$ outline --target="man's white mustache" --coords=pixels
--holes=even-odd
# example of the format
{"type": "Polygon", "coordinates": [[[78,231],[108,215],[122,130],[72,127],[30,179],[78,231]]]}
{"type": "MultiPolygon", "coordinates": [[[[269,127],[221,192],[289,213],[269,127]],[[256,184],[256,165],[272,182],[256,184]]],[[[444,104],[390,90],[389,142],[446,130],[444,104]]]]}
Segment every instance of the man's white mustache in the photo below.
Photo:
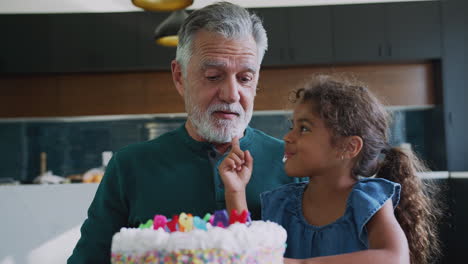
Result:
{"type": "Polygon", "coordinates": [[[244,116],[244,112],[241,106],[239,105],[220,104],[214,104],[216,105],[211,105],[207,110],[207,112],[211,114],[218,111],[229,112],[234,113],[240,116],[244,116]]]}

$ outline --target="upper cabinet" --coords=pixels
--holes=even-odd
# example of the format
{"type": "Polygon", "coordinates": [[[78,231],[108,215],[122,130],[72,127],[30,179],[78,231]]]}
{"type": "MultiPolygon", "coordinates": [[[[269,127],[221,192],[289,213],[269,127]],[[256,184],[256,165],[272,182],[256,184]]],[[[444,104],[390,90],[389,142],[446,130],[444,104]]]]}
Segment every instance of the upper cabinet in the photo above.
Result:
{"type": "Polygon", "coordinates": [[[333,30],[334,36],[335,61],[340,62],[371,61],[383,59],[385,39],[385,23],[384,16],[385,10],[382,4],[377,5],[355,5],[337,6],[333,7],[333,16],[334,26],[333,30]]]}
{"type": "Polygon", "coordinates": [[[176,47],[164,47],[156,44],[154,38],[154,34],[156,27],[164,21],[170,14],[169,12],[139,12],[138,17],[136,30],[137,46],[136,44],[137,50],[136,56],[137,62],[137,68],[141,70],[171,70],[171,61],[175,59],[176,51],[176,47]]]}
{"type": "Polygon", "coordinates": [[[329,63],[333,57],[332,36],[332,32],[331,7],[327,6],[319,6],[315,7],[296,7],[289,9],[290,23],[289,31],[290,49],[290,55],[293,61],[298,64],[308,64],[329,63]]]}
{"type": "MultiPolygon", "coordinates": [[[[441,1],[419,1],[417,2],[320,6],[261,8],[253,9],[261,18],[267,31],[269,47],[263,62],[264,66],[314,65],[320,64],[407,61],[437,59],[441,57],[441,1]]],[[[171,14],[167,12],[124,12],[119,13],[44,14],[32,15],[0,15],[0,23],[5,26],[0,43],[0,73],[84,72],[162,70],[170,70],[170,62],[175,58],[176,48],[158,46],[153,38],[155,28],[171,14]]]]}
{"type": "Polygon", "coordinates": [[[136,65],[136,33],[134,29],[136,25],[136,17],[135,13],[110,13],[106,14],[90,13],[84,14],[57,14],[51,15],[51,23],[50,27],[51,37],[51,46],[52,50],[50,59],[52,66],[53,72],[85,72],[108,71],[119,71],[133,69],[136,65]]]}
{"type": "Polygon", "coordinates": [[[96,65],[96,29],[95,25],[96,21],[96,14],[52,14],[50,19],[51,21],[49,29],[51,37],[51,53],[48,60],[51,65],[51,72],[70,72],[91,71],[95,69],[96,65]]]}
{"type": "Polygon", "coordinates": [[[441,30],[440,3],[435,1],[381,4],[368,4],[333,6],[332,10],[333,20],[333,34],[334,40],[335,62],[362,62],[429,59],[441,58],[441,30]]]}
{"type": "Polygon", "coordinates": [[[332,47],[331,7],[326,6],[317,6],[315,7],[270,8],[259,8],[254,10],[262,19],[268,35],[268,42],[269,46],[262,65],[270,66],[293,65],[316,64],[329,63],[333,58],[332,47]]]}
{"type": "Polygon", "coordinates": [[[422,2],[413,2],[394,4],[396,3],[387,4],[387,12],[386,16],[387,20],[388,43],[389,55],[394,59],[402,60],[413,59],[429,59],[440,58],[442,53],[441,13],[440,2],[436,1],[424,1],[422,2]]]}
{"type": "Polygon", "coordinates": [[[2,25],[2,37],[0,41],[0,73],[33,72],[47,72],[51,71],[51,65],[50,60],[51,54],[52,36],[50,30],[51,19],[49,15],[0,15],[0,25],[2,25]]]}

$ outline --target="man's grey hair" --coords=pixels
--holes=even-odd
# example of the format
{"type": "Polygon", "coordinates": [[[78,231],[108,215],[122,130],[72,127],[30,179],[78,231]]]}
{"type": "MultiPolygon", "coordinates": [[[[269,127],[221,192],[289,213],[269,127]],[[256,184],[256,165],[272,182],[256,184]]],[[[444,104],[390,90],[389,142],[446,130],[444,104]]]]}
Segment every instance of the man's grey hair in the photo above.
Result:
{"type": "Polygon", "coordinates": [[[185,75],[187,66],[192,54],[192,44],[195,33],[202,29],[210,32],[219,34],[228,39],[232,39],[236,40],[246,37],[252,36],[256,42],[259,61],[260,64],[268,45],[267,36],[261,20],[256,14],[250,12],[244,8],[228,2],[219,2],[194,11],[186,18],[178,33],[179,41],[177,48],[176,58],[177,62],[181,65],[183,74],[185,75]]]}

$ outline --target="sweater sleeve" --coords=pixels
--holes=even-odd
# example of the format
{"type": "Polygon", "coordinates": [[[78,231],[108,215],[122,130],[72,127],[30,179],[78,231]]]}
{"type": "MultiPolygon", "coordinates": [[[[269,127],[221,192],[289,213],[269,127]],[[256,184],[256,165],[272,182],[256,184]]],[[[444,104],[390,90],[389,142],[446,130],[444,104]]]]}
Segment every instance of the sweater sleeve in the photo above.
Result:
{"type": "Polygon", "coordinates": [[[119,168],[118,153],[116,153],[110,161],[107,168],[104,176],[98,188],[94,198],[88,210],[88,215],[81,228],[81,236],[71,256],[68,260],[67,264],[101,263],[110,263],[110,255],[112,236],[122,227],[126,225],[128,221],[128,208],[123,190],[125,186],[122,181],[121,172],[119,168]]]}

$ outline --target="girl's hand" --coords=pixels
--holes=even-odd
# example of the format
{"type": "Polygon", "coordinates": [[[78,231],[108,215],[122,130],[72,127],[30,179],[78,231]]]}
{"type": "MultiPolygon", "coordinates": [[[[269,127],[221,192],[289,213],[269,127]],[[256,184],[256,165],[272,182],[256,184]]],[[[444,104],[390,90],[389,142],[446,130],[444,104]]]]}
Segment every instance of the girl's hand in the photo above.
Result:
{"type": "Polygon", "coordinates": [[[230,193],[245,193],[246,186],[250,179],[252,173],[253,165],[253,158],[248,150],[244,151],[240,149],[239,141],[238,137],[234,137],[232,141],[231,151],[228,155],[219,166],[218,169],[225,188],[225,192],[230,193]]]}

